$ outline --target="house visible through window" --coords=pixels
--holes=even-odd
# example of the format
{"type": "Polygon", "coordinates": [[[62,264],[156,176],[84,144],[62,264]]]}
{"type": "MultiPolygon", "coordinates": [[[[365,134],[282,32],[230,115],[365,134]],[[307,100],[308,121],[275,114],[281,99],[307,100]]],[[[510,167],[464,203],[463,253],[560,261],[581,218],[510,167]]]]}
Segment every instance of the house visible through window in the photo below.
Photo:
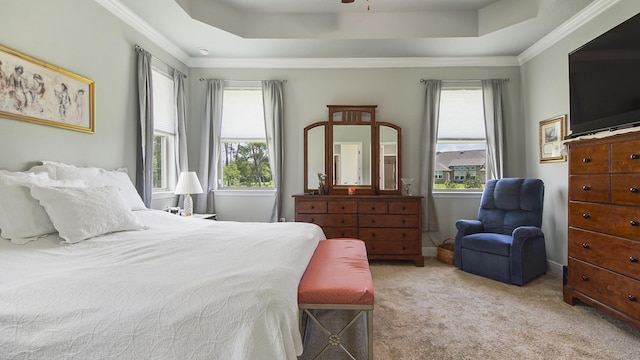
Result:
{"type": "Polygon", "coordinates": [[[442,190],[471,189],[482,189],[490,173],[487,169],[487,145],[484,121],[483,96],[480,84],[469,86],[447,86],[443,84],[441,93],[438,131],[434,172],[434,191],[442,190]]]}
{"type": "Polygon", "coordinates": [[[174,152],[174,148],[176,132],[176,113],[175,102],[173,94],[174,90],[174,83],[173,78],[154,66],[152,70],[154,129],[153,160],[153,171],[152,186],[154,191],[171,191],[175,187],[176,179],[176,168],[174,152]]]}
{"type": "Polygon", "coordinates": [[[223,97],[223,111],[221,137],[221,153],[220,164],[222,171],[219,181],[219,189],[273,189],[273,184],[267,146],[262,91],[260,82],[255,82],[235,84],[229,81],[225,86],[223,97]]]}

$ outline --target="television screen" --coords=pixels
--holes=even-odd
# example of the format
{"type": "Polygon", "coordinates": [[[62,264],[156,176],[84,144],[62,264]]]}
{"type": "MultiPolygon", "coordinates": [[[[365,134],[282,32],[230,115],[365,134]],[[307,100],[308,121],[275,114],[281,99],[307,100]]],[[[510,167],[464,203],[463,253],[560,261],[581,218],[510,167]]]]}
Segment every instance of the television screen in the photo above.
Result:
{"type": "Polygon", "coordinates": [[[569,54],[570,112],[570,122],[571,138],[586,134],[632,126],[640,125],[640,13],[569,54]]]}

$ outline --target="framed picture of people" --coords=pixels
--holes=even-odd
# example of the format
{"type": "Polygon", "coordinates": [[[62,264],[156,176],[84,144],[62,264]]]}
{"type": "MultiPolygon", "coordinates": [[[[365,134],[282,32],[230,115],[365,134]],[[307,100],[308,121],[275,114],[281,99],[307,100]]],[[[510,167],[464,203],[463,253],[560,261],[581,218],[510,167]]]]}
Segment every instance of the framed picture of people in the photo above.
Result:
{"type": "Polygon", "coordinates": [[[95,133],[95,85],[93,81],[78,75],[0,45],[0,118],[14,119],[90,133],[95,133]]]}

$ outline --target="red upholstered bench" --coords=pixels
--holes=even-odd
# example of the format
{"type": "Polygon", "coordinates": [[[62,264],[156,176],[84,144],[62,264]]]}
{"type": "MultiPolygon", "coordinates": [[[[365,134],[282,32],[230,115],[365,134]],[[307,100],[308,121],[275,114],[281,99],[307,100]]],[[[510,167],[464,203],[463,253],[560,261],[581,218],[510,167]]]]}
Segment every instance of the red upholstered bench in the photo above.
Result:
{"type": "Polygon", "coordinates": [[[307,316],[328,335],[328,343],[325,347],[316,357],[321,355],[330,345],[339,346],[353,358],[355,357],[340,343],[340,336],[361,317],[366,318],[366,337],[367,359],[373,359],[373,321],[374,289],[365,246],[362,240],[342,238],[338,239],[329,239],[320,241],[299,284],[298,293],[298,301],[300,312],[300,329],[305,342],[305,327],[302,317],[307,316]],[[356,310],[357,312],[352,320],[347,323],[339,333],[333,334],[318,320],[314,313],[317,309],[348,310],[356,310]]]}

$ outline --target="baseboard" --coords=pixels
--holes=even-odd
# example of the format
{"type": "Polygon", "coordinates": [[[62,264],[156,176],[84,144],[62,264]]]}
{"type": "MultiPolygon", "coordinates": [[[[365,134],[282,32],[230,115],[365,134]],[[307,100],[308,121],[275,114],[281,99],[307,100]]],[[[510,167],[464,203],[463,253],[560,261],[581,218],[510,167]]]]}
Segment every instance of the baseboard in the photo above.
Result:
{"type": "MultiPolygon", "coordinates": [[[[563,273],[563,265],[554,261],[548,259],[548,273],[549,273],[562,279],[563,273]]],[[[424,257],[429,257],[433,258],[437,257],[437,247],[422,247],[422,253],[424,257]]]]}

